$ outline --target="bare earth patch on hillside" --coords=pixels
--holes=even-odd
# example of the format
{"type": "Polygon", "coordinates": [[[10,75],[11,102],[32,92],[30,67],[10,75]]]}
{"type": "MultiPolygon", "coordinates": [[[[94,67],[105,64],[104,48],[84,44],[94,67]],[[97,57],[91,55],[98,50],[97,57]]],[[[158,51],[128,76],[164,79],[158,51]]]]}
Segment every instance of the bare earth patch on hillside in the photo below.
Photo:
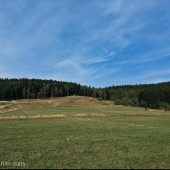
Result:
{"type": "Polygon", "coordinates": [[[2,113],[6,113],[15,111],[20,109],[23,107],[20,105],[11,103],[7,103],[7,104],[0,105],[0,115],[2,113]]]}

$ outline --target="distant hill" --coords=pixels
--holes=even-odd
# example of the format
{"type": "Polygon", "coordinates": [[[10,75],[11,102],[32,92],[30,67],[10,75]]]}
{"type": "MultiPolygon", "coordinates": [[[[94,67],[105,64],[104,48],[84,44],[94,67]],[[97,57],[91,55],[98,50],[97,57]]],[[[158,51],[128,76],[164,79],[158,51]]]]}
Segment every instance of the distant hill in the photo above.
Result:
{"type": "Polygon", "coordinates": [[[100,100],[109,100],[114,101],[115,104],[136,106],[138,107],[140,106],[148,108],[160,109],[169,110],[170,108],[170,82],[164,82],[156,84],[147,84],[131,85],[113,86],[102,88],[96,88],[88,86],[83,86],[79,84],[71,82],[66,82],[50,80],[34,79],[29,79],[25,78],[21,79],[9,79],[0,79],[0,100],[5,100],[28,99],[37,99],[50,98],[68,96],[86,96],[98,98],[100,100]]]}

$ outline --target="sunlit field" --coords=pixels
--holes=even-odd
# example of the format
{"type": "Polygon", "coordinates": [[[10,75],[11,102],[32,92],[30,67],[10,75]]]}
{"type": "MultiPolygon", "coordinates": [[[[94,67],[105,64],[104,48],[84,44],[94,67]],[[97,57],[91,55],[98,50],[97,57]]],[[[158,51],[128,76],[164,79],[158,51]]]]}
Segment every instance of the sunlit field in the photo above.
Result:
{"type": "Polygon", "coordinates": [[[170,112],[165,112],[157,110],[145,110],[142,108],[114,105],[112,101],[99,101],[93,98],[77,96],[67,97],[39,100],[21,100],[0,105],[0,168],[20,168],[22,169],[27,168],[31,169],[36,168],[40,168],[44,169],[51,168],[79,168],[130,168],[143,169],[148,168],[153,169],[157,168],[170,169],[170,112]]]}

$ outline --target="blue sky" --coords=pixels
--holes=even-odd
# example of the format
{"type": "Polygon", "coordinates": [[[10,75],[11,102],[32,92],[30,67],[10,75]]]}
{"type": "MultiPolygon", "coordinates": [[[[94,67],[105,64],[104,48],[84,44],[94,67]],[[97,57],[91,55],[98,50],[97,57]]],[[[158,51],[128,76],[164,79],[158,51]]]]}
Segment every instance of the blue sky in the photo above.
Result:
{"type": "Polygon", "coordinates": [[[170,0],[0,0],[0,77],[3,78],[33,78],[52,79],[62,81],[69,81],[97,87],[102,87],[114,85],[126,84],[155,83],[165,81],[170,81],[170,0]]]}

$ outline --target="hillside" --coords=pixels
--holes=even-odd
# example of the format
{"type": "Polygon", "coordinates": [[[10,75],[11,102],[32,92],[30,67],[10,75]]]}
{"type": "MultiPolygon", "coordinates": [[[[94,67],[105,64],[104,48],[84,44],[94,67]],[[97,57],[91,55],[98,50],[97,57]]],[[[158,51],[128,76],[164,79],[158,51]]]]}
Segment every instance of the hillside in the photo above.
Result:
{"type": "Polygon", "coordinates": [[[31,79],[0,79],[0,100],[7,100],[30,99],[42,99],[69,96],[87,96],[97,98],[100,100],[107,100],[114,101],[115,104],[121,105],[141,107],[156,109],[170,110],[170,82],[166,82],[155,84],[131,85],[114,86],[102,88],[97,88],[85,86],[76,83],[68,82],[55,81],[51,80],[31,79]]]}
{"type": "Polygon", "coordinates": [[[91,169],[140,169],[166,169],[170,167],[169,156],[170,144],[169,146],[170,125],[170,112],[166,112],[158,110],[146,110],[140,107],[136,107],[115,105],[110,101],[100,101],[95,98],[83,96],[68,96],[46,99],[24,99],[1,103],[1,108],[0,119],[0,125],[1,129],[0,133],[1,139],[0,146],[1,150],[0,155],[2,169],[17,169],[22,168],[31,169],[91,169]]]}
{"type": "Polygon", "coordinates": [[[94,110],[92,114],[94,115],[98,115],[103,114],[103,110],[108,116],[114,112],[114,114],[132,115],[137,114],[136,112],[140,113],[141,112],[147,114],[160,114],[165,115],[170,113],[168,112],[164,112],[160,110],[154,109],[150,109],[146,110],[143,108],[127,106],[123,106],[115,105],[113,101],[103,100],[101,101],[97,99],[92,97],[80,96],[67,96],[65,97],[61,97],[46,99],[23,99],[12,101],[6,101],[0,102],[0,119],[5,118],[18,116],[21,117],[25,116],[48,115],[52,115],[61,114],[65,116],[72,110],[76,109],[74,108],[79,108],[79,111],[73,113],[79,115],[80,117],[84,117],[89,110],[90,109],[94,110]]]}
{"type": "Polygon", "coordinates": [[[0,114],[3,113],[12,112],[18,110],[22,110],[27,108],[38,109],[45,109],[59,107],[65,107],[82,106],[86,106],[105,105],[111,105],[113,104],[109,101],[100,101],[95,98],[83,96],[69,96],[65,97],[61,97],[46,99],[24,99],[9,101],[1,101],[0,104],[0,114]]]}

